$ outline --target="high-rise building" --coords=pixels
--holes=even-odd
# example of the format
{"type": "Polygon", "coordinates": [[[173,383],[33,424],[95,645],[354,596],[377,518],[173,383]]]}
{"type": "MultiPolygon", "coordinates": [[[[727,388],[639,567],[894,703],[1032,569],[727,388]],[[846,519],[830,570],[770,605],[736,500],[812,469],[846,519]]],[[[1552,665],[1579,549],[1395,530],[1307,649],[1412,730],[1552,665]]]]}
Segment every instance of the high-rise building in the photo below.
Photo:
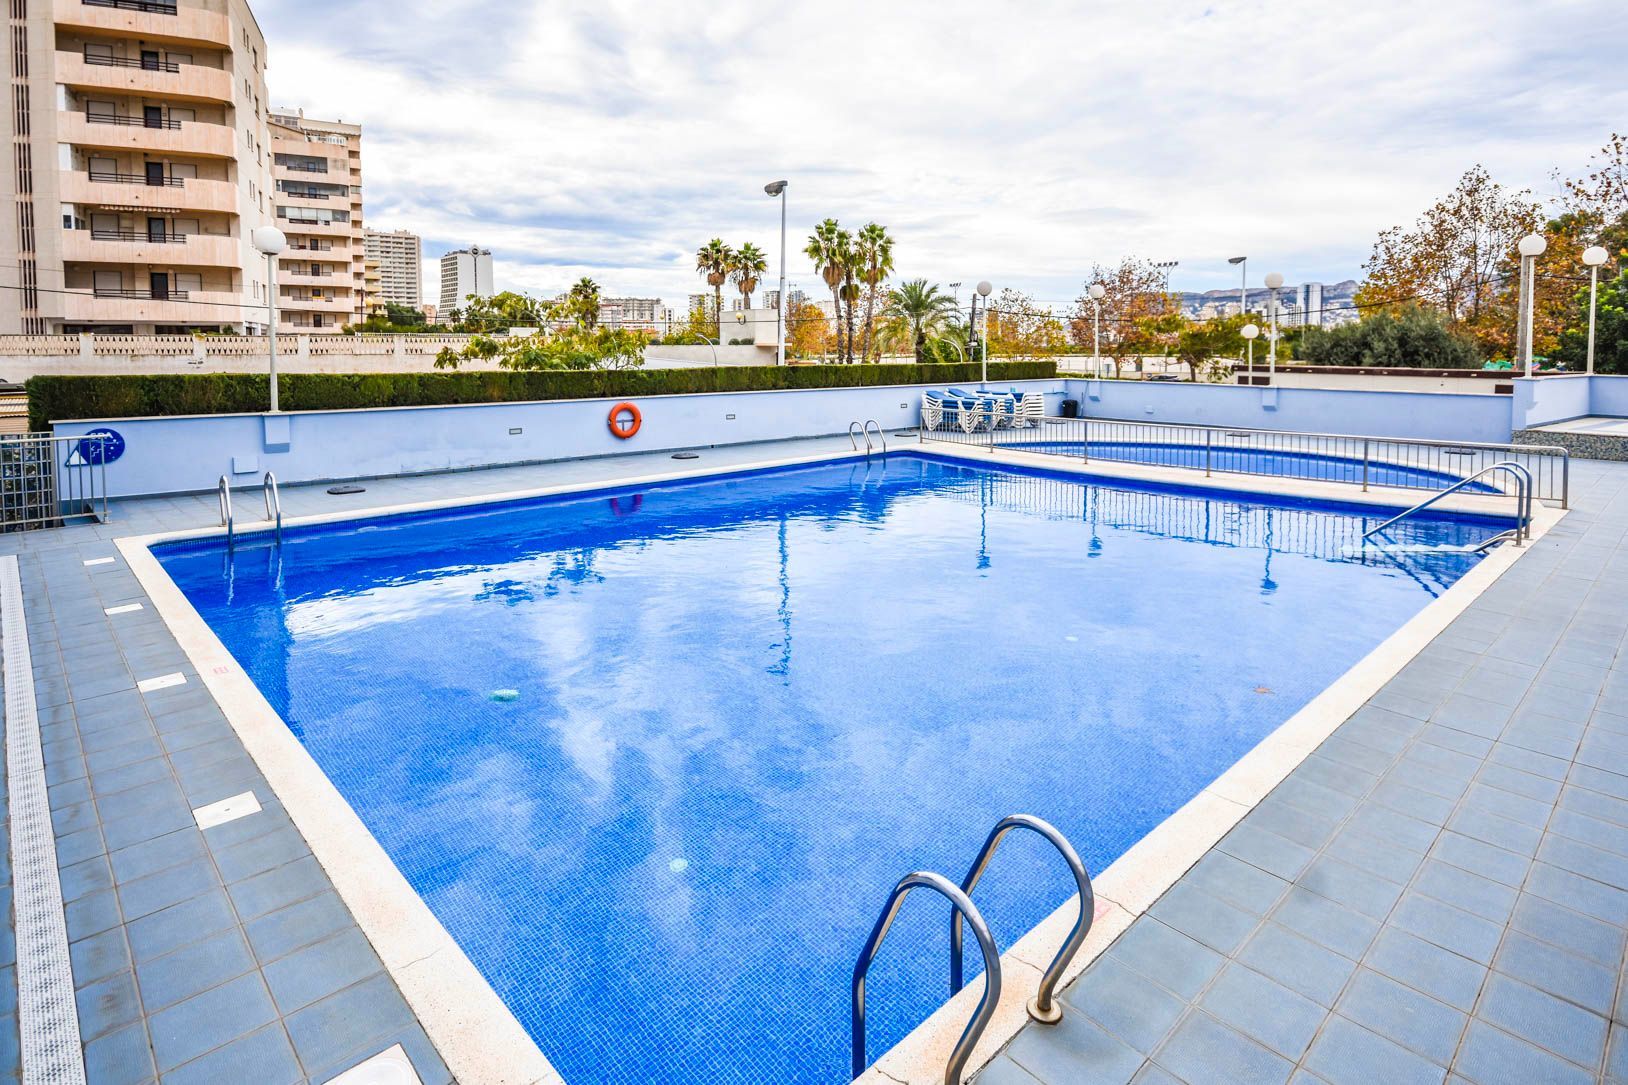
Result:
{"type": "Polygon", "coordinates": [[[378,262],[382,297],[385,302],[416,309],[422,302],[422,246],[420,237],[406,230],[383,231],[363,229],[365,257],[378,262]]]}
{"type": "Polygon", "coordinates": [[[384,316],[387,312],[385,299],[382,290],[382,275],[379,261],[371,257],[364,257],[363,311],[366,318],[370,319],[376,316],[384,316]]]}
{"type": "Polygon", "coordinates": [[[455,309],[463,308],[469,296],[490,297],[494,295],[492,254],[490,250],[472,245],[468,248],[449,252],[441,257],[440,266],[441,281],[439,312],[445,316],[455,309]]]}
{"type": "Polygon", "coordinates": [[[1322,327],[1325,323],[1324,312],[1323,283],[1309,282],[1300,285],[1297,289],[1298,324],[1322,327]]]}
{"type": "Polygon", "coordinates": [[[654,330],[658,327],[662,306],[659,298],[602,298],[599,304],[598,321],[600,325],[608,327],[647,330],[654,330]]]}
{"type": "Polygon", "coordinates": [[[347,324],[364,320],[365,254],[362,237],[361,126],[306,118],[302,111],[275,111],[270,118],[276,223],[288,236],[288,245],[278,261],[279,330],[293,332],[337,332],[347,324]]]}
{"type": "Polygon", "coordinates": [[[0,218],[0,333],[179,332],[201,329],[261,329],[266,316],[266,263],[250,243],[252,230],[272,218],[271,165],[265,109],[266,42],[244,0],[97,0],[18,3],[9,6],[10,103],[0,123],[5,168],[0,169],[0,195],[9,209],[0,218]]]}

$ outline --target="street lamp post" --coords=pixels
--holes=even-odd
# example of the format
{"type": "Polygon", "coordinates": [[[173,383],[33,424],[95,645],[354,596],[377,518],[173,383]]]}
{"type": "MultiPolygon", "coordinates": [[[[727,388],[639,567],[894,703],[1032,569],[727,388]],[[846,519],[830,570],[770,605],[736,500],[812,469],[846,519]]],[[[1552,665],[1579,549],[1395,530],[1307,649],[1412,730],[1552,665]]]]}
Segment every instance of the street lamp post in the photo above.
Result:
{"type": "Polygon", "coordinates": [[[1253,343],[1260,333],[1259,327],[1252,323],[1248,323],[1241,329],[1241,333],[1246,340],[1247,348],[1246,377],[1246,383],[1253,387],[1253,343]]]}
{"type": "Polygon", "coordinates": [[[1535,259],[1546,250],[1546,241],[1541,235],[1534,233],[1522,238],[1518,244],[1518,251],[1521,258],[1520,273],[1520,311],[1518,335],[1523,361],[1524,376],[1531,377],[1534,371],[1533,342],[1533,314],[1535,295],[1535,259]]]}
{"type": "Polygon", "coordinates": [[[1240,317],[1247,312],[1247,256],[1240,256],[1227,259],[1229,264],[1240,267],[1241,284],[1240,289],[1240,317]]]}
{"type": "Polygon", "coordinates": [[[286,235],[275,226],[263,226],[253,230],[251,236],[255,248],[266,256],[268,271],[268,346],[269,410],[273,413],[279,412],[279,392],[277,368],[277,303],[276,258],[286,247],[286,235]]]}
{"type": "Polygon", "coordinates": [[[1284,282],[1284,275],[1274,272],[1265,276],[1265,282],[1270,292],[1269,301],[1269,384],[1275,376],[1275,366],[1277,343],[1279,337],[1277,316],[1278,304],[1278,293],[1284,282]]]}
{"type": "Polygon", "coordinates": [[[1595,245],[1586,249],[1582,255],[1583,263],[1590,268],[1590,297],[1587,345],[1587,359],[1586,372],[1590,375],[1594,374],[1595,362],[1595,330],[1598,270],[1607,261],[1608,253],[1604,247],[1595,245]]]}
{"type": "Polygon", "coordinates": [[[989,305],[988,298],[992,291],[992,285],[989,281],[985,280],[977,283],[976,292],[983,300],[983,323],[980,338],[981,375],[980,390],[985,390],[987,382],[988,346],[988,321],[989,305]]]}
{"type": "Polygon", "coordinates": [[[1088,293],[1093,305],[1093,374],[1100,378],[1101,374],[1100,339],[1100,320],[1101,302],[1107,291],[1103,284],[1098,283],[1091,285],[1088,289],[1088,293]]]}
{"type": "Polygon", "coordinates": [[[765,185],[764,191],[770,198],[779,197],[781,214],[779,289],[777,309],[777,365],[782,366],[786,365],[785,352],[785,313],[787,304],[786,265],[786,191],[788,187],[788,180],[779,180],[765,185]]]}

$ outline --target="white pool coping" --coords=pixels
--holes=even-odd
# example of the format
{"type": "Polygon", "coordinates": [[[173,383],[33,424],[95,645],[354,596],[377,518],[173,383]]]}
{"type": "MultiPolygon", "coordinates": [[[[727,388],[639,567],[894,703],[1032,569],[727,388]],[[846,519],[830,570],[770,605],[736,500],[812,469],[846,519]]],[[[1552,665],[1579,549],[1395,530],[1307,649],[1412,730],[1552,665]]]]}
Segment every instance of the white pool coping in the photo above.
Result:
{"type": "MultiPolygon", "coordinates": [[[[455,1079],[467,1085],[564,1085],[564,1080],[386,853],[349,804],[152,555],[157,543],[221,535],[218,525],[120,538],[114,543],[375,949],[455,1079]]],[[[1098,910],[1090,935],[1058,987],[1071,981],[1263,797],[1526,551],[1506,544],[1495,549],[1445,592],[1092,880],[1098,910]]],[[[1191,470],[1104,462],[1075,462],[1052,455],[932,443],[907,444],[895,439],[893,448],[982,463],[1222,491],[1403,507],[1421,499],[1418,491],[1375,488],[1365,493],[1343,484],[1238,475],[1199,476],[1191,470]]],[[[825,451],[735,464],[286,518],[286,528],[667,482],[863,457],[864,452],[825,451]]],[[[969,1077],[1017,1035],[1027,1019],[1024,1008],[1078,912],[1075,896],[1003,953],[1003,997],[968,1066],[969,1077]]],[[[938,1083],[952,1048],[983,988],[975,981],[871,1065],[860,1082],[938,1083]]],[[[1466,497],[1442,503],[1443,510],[1508,513],[1509,498],[1466,497]]],[[[1564,514],[1538,505],[1531,535],[1536,540],[1564,514]]],[[[238,530],[240,537],[269,531],[258,526],[238,530]]]]}

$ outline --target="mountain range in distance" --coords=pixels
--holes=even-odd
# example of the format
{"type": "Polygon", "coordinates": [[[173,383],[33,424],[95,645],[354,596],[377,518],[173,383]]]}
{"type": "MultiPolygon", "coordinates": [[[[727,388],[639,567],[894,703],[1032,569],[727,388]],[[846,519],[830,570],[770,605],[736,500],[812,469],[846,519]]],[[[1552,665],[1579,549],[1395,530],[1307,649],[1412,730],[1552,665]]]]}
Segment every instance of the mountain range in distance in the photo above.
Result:
{"type": "MultiPolygon", "coordinates": [[[[1237,314],[1239,302],[1239,290],[1225,288],[1201,292],[1179,292],[1181,312],[1191,319],[1206,319],[1237,314]]],[[[1321,324],[1327,326],[1355,321],[1358,315],[1353,306],[1354,296],[1359,286],[1357,280],[1344,280],[1339,283],[1322,283],[1321,324]]],[[[1287,324],[1300,324],[1300,306],[1303,300],[1302,285],[1290,283],[1279,289],[1280,319],[1287,324]]],[[[1254,312],[1264,312],[1271,292],[1263,287],[1251,287],[1247,291],[1248,308],[1254,312]]],[[[1311,323],[1319,323],[1314,313],[1311,323]]]]}

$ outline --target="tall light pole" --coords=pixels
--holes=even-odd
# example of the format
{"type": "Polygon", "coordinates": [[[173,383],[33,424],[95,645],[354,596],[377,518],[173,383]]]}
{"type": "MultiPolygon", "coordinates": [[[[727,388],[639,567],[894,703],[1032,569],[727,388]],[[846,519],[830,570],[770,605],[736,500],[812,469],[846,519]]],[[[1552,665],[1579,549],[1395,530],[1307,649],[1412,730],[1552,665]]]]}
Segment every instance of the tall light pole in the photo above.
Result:
{"type": "Polygon", "coordinates": [[[286,247],[287,242],[285,234],[277,227],[267,225],[252,230],[251,238],[255,248],[267,256],[268,278],[268,354],[269,390],[269,410],[273,413],[279,412],[279,393],[277,369],[277,299],[276,258],[286,247]]]}
{"type": "Polygon", "coordinates": [[[1608,251],[1603,246],[1591,246],[1582,253],[1583,263],[1590,268],[1590,300],[1587,345],[1587,361],[1586,372],[1590,375],[1594,374],[1595,362],[1595,329],[1598,273],[1600,268],[1608,258],[1608,251]]]}
{"type": "Polygon", "coordinates": [[[1531,377],[1534,371],[1533,344],[1533,313],[1535,297],[1535,259],[1546,250],[1546,241],[1541,235],[1534,233],[1522,238],[1518,244],[1518,251],[1521,258],[1520,273],[1520,322],[1518,334],[1523,360],[1524,376],[1531,377]]]}
{"type": "Polygon", "coordinates": [[[989,305],[988,298],[992,291],[992,285],[988,280],[978,282],[976,289],[976,294],[984,299],[982,332],[980,336],[981,372],[980,390],[984,390],[987,383],[988,345],[988,321],[989,305]]]}
{"type": "Polygon", "coordinates": [[[1092,285],[1087,289],[1093,305],[1093,375],[1101,377],[1100,354],[1100,318],[1101,302],[1107,291],[1103,284],[1097,283],[1092,285]]]}
{"type": "Polygon", "coordinates": [[[1248,323],[1241,329],[1241,333],[1246,340],[1247,348],[1246,377],[1246,383],[1253,387],[1253,343],[1260,333],[1259,327],[1252,323],[1248,323]]]}
{"type": "Polygon", "coordinates": [[[1278,292],[1284,284],[1284,275],[1274,272],[1265,276],[1265,283],[1270,291],[1269,302],[1269,383],[1275,375],[1275,366],[1277,343],[1279,334],[1277,314],[1278,304],[1278,292]]]}
{"type": "Polygon", "coordinates": [[[788,181],[783,179],[765,185],[764,190],[769,197],[779,197],[781,213],[779,287],[777,310],[777,365],[782,366],[786,365],[785,352],[785,313],[787,304],[786,263],[786,191],[788,187],[788,181]]]}
{"type": "Polygon", "coordinates": [[[1228,259],[1228,264],[1240,267],[1241,284],[1240,289],[1240,317],[1247,312],[1247,256],[1239,256],[1228,259]]]}

